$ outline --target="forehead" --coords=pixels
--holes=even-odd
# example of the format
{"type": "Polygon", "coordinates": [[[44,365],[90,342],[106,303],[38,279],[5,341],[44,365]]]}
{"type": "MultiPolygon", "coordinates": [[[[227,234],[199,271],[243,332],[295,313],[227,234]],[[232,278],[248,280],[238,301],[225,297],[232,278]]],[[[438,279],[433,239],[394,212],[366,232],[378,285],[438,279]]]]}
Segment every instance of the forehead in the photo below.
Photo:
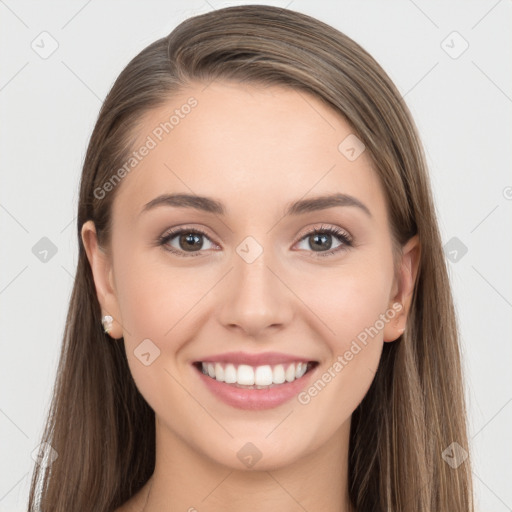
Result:
{"type": "Polygon", "coordinates": [[[305,92],[283,87],[267,87],[229,82],[214,82],[209,85],[194,84],[172,97],[163,105],[150,111],[140,121],[134,151],[147,147],[133,168],[123,179],[113,209],[134,218],[148,201],[161,194],[178,192],[216,197],[227,205],[228,214],[242,208],[248,214],[261,214],[262,209],[282,208],[283,204],[303,197],[338,192],[354,195],[372,204],[372,210],[384,209],[383,192],[369,157],[364,150],[355,160],[346,157],[347,144],[357,151],[361,149],[351,127],[342,116],[315,97],[305,92]]]}

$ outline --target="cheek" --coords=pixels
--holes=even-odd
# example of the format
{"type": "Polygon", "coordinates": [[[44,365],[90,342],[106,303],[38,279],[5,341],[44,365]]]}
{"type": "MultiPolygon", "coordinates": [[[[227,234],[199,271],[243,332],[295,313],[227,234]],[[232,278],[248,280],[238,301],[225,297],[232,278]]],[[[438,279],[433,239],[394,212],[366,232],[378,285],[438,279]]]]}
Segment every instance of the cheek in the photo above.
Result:
{"type": "Polygon", "coordinates": [[[166,263],[165,255],[159,254],[159,250],[153,248],[149,254],[141,250],[139,254],[135,253],[128,257],[124,256],[116,263],[116,275],[118,299],[123,323],[127,332],[127,337],[133,343],[139,342],[146,338],[154,339],[161,344],[172,337],[174,327],[180,327],[188,322],[190,314],[201,298],[208,290],[208,278],[202,271],[197,269],[175,266],[166,263]]]}
{"type": "Polygon", "coordinates": [[[311,384],[297,399],[309,413],[318,417],[329,415],[324,421],[331,422],[333,428],[348,418],[359,404],[370,386],[378,366],[383,346],[383,330],[385,323],[393,318],[394,310],[388,310],[392,271],[391,263],[374,261],[370,264],[367,260],[364,264],[340,266],[337,270],[326,273],[324,278],[318,275],[302,281],[303,294],[309,289],[307,306],[319,316],[316,320],[316,332],[321,321],[324,341],[328,349],[328,355],[311,384]]]}
{"type": "MultiPolygon", "coordinates": [[[[322,272],[302,274],[295,287],[298,291],[298,295],[306,298],[305,303],[316,315],[317,328],[321,321],[324,326],[322,332],[324,332],[333,356],[345,351],[352,340],[372,327],[377,323],[377,328],[380,332],[383,327],[379,321],[380,314],[384,314],[389,305],[389,296],[392,280],[392,273],[391,263],[364,260],[354,264],[348,262],[336,268],[332,268],[322,272]]],[[[375,338],[382,337],[381,333],[375,338]]]]}
{"type": "MultiPolygon", "coordinates": [[[[173,267],[165,262],[161,255],[156,258],[149,257],[142,252],[117,259],[115,263],[117,296],[122,320],[126,353],[131,372],[139,390],[152,407],[158,407],[157,403],[163,393],[163,387],[165,383],[173,382],[171,374],[181,380],[177,366],[176,359],[180,350],[193,336],[197,325],[196,316],[201,310],[201,300],[216,281],[210,273],[195,268],[173,267]]],[[[179,394],[179,386],[165,385],[166,392],[177,395],[173,397],[166,397],[165,401],[186,399],[179,394]]]]}
{"type": "Polygon", "coordinates": [[[149,405],[156,411],[165,410],[165,404],[184,402],[186,397],[180,395],[172,377],[176,375],[173,360],[176,348],[171,345],[176,331],[183,321],[173,331],[172,327],[186,314],[182,311],[180,295],[177,291],[181,288],[178,282],[170,283],[162,279],[165,275],[146,263],[125,268],[119,275],[118,297],[123,322],[125,347],[129,368],[138,389],[149,405]]]}

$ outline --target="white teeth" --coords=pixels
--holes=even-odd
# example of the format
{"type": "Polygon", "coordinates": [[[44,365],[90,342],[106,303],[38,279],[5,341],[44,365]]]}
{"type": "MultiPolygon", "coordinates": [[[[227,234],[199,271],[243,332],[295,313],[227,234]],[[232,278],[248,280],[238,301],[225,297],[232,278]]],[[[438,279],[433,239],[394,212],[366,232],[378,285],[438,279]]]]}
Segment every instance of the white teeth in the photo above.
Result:
{"type": "Polygon", "coordinates": [[[254,367],[244,364],[236,366],[232,364],[217,363],[202,363],[202,373],[220,382],[224,382],[228,384],[235,384],[243,386],[252,386],[255,388],[263,388],[278,384],[282,384],[286,382],[291,382],[302,377],[306,372],[308,368],[307,363],[301,362],[289,364],[265,365],[254,367]]]}
{"type": "Polygon", "coordinates": [[[245,365],[239,365],[237,371],[237,383],[243,385],[255,385],[254,376],[254,370],[251,366],[245,365]]]}
{"type": "Polygon", "coordinates": [[[273,370],[272,382],[275,384],[281,384],[285,382],[285,373],[284,366],[282,365],[276,365],[273,370]]]}
{"type": "Polygon", "coordinates": [[[305,373],[307,368],[307,364],[305,363],[298,363],[296,369],[295,374],[295,378],[301,378],[305,373]]]}
{"type": "Polygon", "coordinates": [[[224,379],[226,383],[236,383],[237,381],[237,371],[233,364],[227,364],[225,368],[224,379]]]}
{"type": "Polygon", "coordinates": [[[217,381],[223,382],[225,377],[224,376],[224,369],[220,363],[216,363],[215,366],[215,377],[217,381]]]}
{"type": "Polygon", "coordinates": [[[293,382],[291,381],[295,380],[295,365],[291,364],[287,369],[285,373],[285,378],[287,382],[293,382]]]}
{"type": "Polygon", "coordinates": [[[271,366],[267,365],[263,366],[256,367],[254,380],[256,385],[261,386],[267,386],[273,383],[273,374],[271,366]]]}

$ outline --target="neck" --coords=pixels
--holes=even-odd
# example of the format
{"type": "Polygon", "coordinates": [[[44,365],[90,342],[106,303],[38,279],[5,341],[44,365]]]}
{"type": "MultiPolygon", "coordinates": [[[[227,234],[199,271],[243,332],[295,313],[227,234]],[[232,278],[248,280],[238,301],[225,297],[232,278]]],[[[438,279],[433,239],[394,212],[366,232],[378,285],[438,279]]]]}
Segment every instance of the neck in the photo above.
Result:
{"type": "Polygon", "coordinates": [[[290,512],[300,510],[331,512],[352,512],[348,496],[348,452],[350,420],[345,423],[327,443],[285,466],[272,469],[258,470],[256,466],[248,471],[225,466],[198,452],[172,433],[157,418],[156,425],[156,458],[155,471],[146,486],[144,512],[178,511],[199,512],[233,512],[241,510],[253,512],[269,509],[290,512]]]}

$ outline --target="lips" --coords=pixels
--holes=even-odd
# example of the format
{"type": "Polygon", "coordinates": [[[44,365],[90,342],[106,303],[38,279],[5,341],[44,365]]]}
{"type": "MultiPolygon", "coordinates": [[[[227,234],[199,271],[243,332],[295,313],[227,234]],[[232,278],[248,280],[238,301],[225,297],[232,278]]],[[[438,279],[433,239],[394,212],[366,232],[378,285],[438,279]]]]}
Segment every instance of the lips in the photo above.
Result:
{"type": "Polygon", "coordinates": [[[239,352],[226,353],[208,356],[193,363],[199,374],[201,380],[214,395],[229,405],[237,408],[259,410],[275,407],[289,400],[298,394],[305,386],[319,363],[307,357],[273,352],[254,354],[239,352]]]}

